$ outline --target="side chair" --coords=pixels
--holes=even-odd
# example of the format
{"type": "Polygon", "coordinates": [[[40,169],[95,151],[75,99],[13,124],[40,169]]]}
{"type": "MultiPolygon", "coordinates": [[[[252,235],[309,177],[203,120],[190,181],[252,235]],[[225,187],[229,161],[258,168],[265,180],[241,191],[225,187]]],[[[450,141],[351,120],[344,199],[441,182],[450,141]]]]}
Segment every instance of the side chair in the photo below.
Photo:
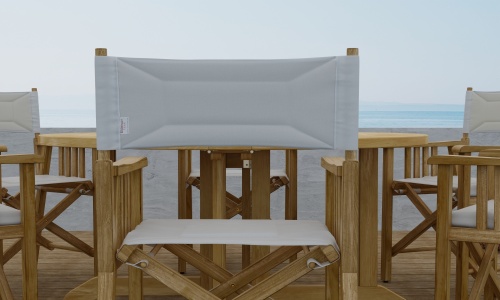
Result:
{"type": "MultiPolygon", "coordinates": [[[[19,165],[20,180],[20,194],[19,196],[21,209],[19,210],[4,205],[0,205],[0,250],[2,250],[2,240],[21,238],[22,262],[23,299],[30,300],[34,300],[38,299],[37,280],[36,226],[35,211],[35,170],[35,163],[39,163],[43,162],[43,158],[35,155],[0,155],[0,166],[6,164],[15,164],[19,165]]],[[[6,261],[3,258],[3,251],[0,251],[0,299],[5,300],[12,300],[13,296],[5,273],[3,267],[6,261]]],[[[5,192],[0,178],[0,195],[4,196],[5,192]]]]}
{"type": "MultiPolygon", "coordinates": [[[[40,129],[40,120],[38,106],[38,93],[36,88],[29,92],[6,92],[0,93],[0,104],[1,110],[11,112],[3,115],[0,124],[0,131],[24,134],[33,134],[34,147],[33,151],[44,158],[43,162],[38,163],[35,168],[36,206],[37,244],[51,250],[58,248],[74,251],[80,251],[92,257],[94,256],[94,246],[87,244],[54,222],[57,217],[67,209],[78,199],[82,196],[93,196],[93,184],[91,179],[86,178],[85,169],[86,148],[72,147],[59,147],[59,170],[58,175],[51,175],[50,171],[52,156],[52,147],[39,144],[38,140],[40,129]],[[45,206],[48,193],[54,193],[63,195],[62,199],[58,200],[53,208],[47,211],[45,206]],[[47,229],[68,244],[54,243],[41,234],[47,229]]],[[[17,190],[20,184],[19,176],[2,176],[4,192],[2,205],[7,205],[13,208],[20,209],[20,195],[12,192],[17,190]]],[[[4,252],[4,262],[12,258],[21,248],[23,241],[19,241],[4,252]]],[[[1,142],[8,144],[9,140],[1,142]]]]}
{"type": "MultiPolygon", "coordinates": [[[[426,145],[421,145],[405,149],[405,178],[395,180],[391,183],[384,183],[383,206],[382,241],[382,264],[381,278],[386,282],[391,280],[392,258],[400,253],[406,252],[427,251],[435,249],[434,245],[430,247],[411,248],[407,247],[427,230],[436,228],[437,211],[432,211],[419,195],[426,194],[436,194],[438,189],[437,176],[437,166],[430,165],[427,161],[429,157],[440,154],[448,154],[473,155],[487,149],[500,148],[500,145],[470,145],[470,133],[479,132],[500,132],[500,123],[497,112],[500,108],[500,92],[475,92],[470,86],[466,92],[466,98],[464,108],[464,123],[462,139],[458,141],[432,142],[426,145]],[[403,238],[394,245],[392,241],[393,201],[395,195],[405,195],[422,214],[424,220],[420,223],[403,238]],[[446,147],[439,151],[438,147],[446,147]]],[[[452,202],[453,207],[462,208],[471,204],[476,195],[476,178],[471,175],[471,167],[466,165],[459,165],[454,168],[453,187],[454,196],[452,202]]],[[[453,253],[459,251],[456,247],[452,246],[453,253]]]]}
{"type": "MultiPolygon", "coordinates": [[[[174,60],[108,57],[106,49],[96,49],[96,65],[97,143],[96,182],[99,260],[97,284],[97,299],[114,299],[117,292],[117,267],[122,264],[128,265],[129,299],[141,299],[144,290],[142,273],[146,273],[188,299],[264,299],[279,292],[287,292],[286,286],[315,268],[330,265],[326,287],[319,288],[330,298],[357,299],[359,224],[358,210],[359,174],[355,151],[358,147],[359,61],[356,48],[347,50],[352,55],[322,58],[275,60],[174,60]],[[225,207],[225,150],[238,149],[243,157],[258,161],[270,149],[346,149],[345,158],[325,159],[322,164],[327,170],[327,226],[318,221],[253,219],[249,220],[229,220],[214,212],[213,219],[166,220],[162,219],[142,220],[142,170],[148,162],[143,158],[127,158],[114,163],[106,158],[108,151],[118,149],[199,149],[207,159],[201,165],[201,188],[210,190],[212,210],[216,212],[225,207]],[[260,246],[280,246],[236,274],[232,274],[226,269],[224,247],[227,243],[260,246]],[[206,289],[155,259],[154,255],[162,247],[196,267],[215,281],[212,289],[206,289]],[[212,256],[195,251],[189,244],[212,245],[212,256]],[[278,271],[270,271],[299,252],[304,253],[278,271]],[[289,108],[282,114],[275,115],[274,107],[289,108]],[[239,112],[238,118],[228,117],[227,111],[239,112]],[[205,181],[203,173],[215,177],[214,181],[205,181]],[[192,104],[202,105],[193,116],[192,104]],[[262,111],[263,101],[272,107],[262,111]],[[145,245],[157,245],[148,253],[145,245]],[[203,182],[214,182],[211,187],[203,182]],[[338,235],[334,238],[329,228],[338,235]]],[[[252,172],[261,173],[269,167],[268,160],[252,165],[252,172]]],[[[261,182],[269,188],[267,175],[261,182]]],[[[301,298],[308,298],[306,290],[301,298]]],[[[72,299],[76,291],[66,298],[72,299]]]]}
{"type": "Polygon", "coordinates": [[[500,279],[498,275],[498,247],[500,243],[500,186],[500,152],[493,150],[486,150],[479,157],[471,156],[437,156],[430,158],[428,162],[438,166],[438,213],[437,217],[436,252],[435,299],[451,299],[451,281],[450,276],[452,247],[457,247],[456,258],[457,262],[455,295],[455,299],[480,299],[483,292],[486,299],[500,298],[500,279]],[[453,179],[452,174],[455,165],[466,166],[475,166],[477,170],[477,187],[476,204],[453,211],[451,203],[453,179]],[[469,274],[475,278],[474,285],[469,286],[469,274]]]}
{"type": "MultiPolygon", "coordinates": [[[[412,243],[428,230],[435,227],[436,219],[436,212],[429,207],[422,198],[422,195],[429,195],[437,193],[437,167],[428,164],[428,158],[438,154],[452,154],[452,150],[454,146],[466,144],[468,142],[464,137],[460,140],[454,141],[430,142],[423,145],[418,145],[397,149],[384,149],[384,156],[388,151],[395,152],[400,152],[401,160],[392,163],[393,166],[400,165],[404,165],[404,170],[403,177],[397,177],[391,182],[383,182],[382,190],[382,228],[381,237],[382,241],[381,250],[381,279],[386,282],[390,281],[392,276],[392,258],[399,254],[409,252],[430,251],[435,249],[435,246],[423,247],[410,247],[412,243]],[[405,196],[422,215],[423,220],[402,238],[395,243],[392,236],[394,219],[393,212],[394,201],[401,198],[396,196],[405,196]]],[[[458,187],[458,178],[455,170],[454,190],[457,191],[458,187]]],[[[393,170],[384,169],[384,172],[394,172],[393,170]]],[[[457,199],[454,198],[454,207],[457,203],[457,199]]]]}

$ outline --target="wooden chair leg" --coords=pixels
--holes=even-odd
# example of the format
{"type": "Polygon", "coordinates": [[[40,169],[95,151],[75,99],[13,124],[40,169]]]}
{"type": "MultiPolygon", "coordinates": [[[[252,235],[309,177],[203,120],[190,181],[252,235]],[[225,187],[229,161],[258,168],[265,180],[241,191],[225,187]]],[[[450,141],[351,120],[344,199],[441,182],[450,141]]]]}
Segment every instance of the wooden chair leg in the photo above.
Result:
{"type": "Polygon", "coordinates": [[[392,239],[393,207],[393,197],[391,185],[392,185],[394,162],[394,149],[386,148],[383,152],[383,172],[382,195],[382,216],[381,249],[381,277],[382,281],[387,282],[391,280],[392,270],[392,239]]]}
{"type": "Polygon", "coordinates": [[[3,266],[0,266],[0,299],[5,300],[12,300],[14,299],[5,274],[3,268],[3,266]]]}

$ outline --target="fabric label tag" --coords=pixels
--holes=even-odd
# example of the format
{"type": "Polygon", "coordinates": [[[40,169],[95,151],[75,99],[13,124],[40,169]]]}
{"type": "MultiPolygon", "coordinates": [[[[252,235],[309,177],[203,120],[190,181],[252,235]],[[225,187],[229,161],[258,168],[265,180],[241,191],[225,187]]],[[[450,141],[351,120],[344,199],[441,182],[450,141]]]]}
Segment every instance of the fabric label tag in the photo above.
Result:
{"type": "Polygon", "coordinates": [[[129,134],[129,118],[127,117],[121,117],[120,120],[121,120],[120,125],[120,134],[129,134]]]}

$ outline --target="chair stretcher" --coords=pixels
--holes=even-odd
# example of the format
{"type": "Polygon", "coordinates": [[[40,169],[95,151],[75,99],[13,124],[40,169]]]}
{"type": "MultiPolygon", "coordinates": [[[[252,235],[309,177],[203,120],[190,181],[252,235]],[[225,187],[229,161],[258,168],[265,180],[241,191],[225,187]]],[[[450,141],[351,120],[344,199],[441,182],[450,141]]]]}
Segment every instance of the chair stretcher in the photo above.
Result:
{"type": "Polygon", "coordinates": [[[128,234],[117,254],[117,258],[127,264],[139,268],[188,299],[223,299],[235,293],[239,295],[233,299],[264,299],[316,268],[326,266],[340,259],[338,247],[334,238],[325,226],[318,221],[272,220],[146,220],[128,234]],[[268,255],[257,261],[237,274],[232,274],[192,249],[188,244],[235,244],[281,246],[268,255]],[[181,275],[175,270],[163,265],[139,248],[143,244],[159,244],[178,257],[184,260],[221,283],[208,291],[181,275]],[[252,282],[304,249],[306,253],[298,259],[253,286],[252,282]]]}

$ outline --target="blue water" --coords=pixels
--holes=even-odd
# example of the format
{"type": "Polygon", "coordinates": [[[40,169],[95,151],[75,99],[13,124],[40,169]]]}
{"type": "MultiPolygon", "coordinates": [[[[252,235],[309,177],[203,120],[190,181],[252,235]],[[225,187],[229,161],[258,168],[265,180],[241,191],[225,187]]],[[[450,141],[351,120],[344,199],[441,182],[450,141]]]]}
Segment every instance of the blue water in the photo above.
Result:
{"type": "Polygon", "coordinates": [[[362,128],[463,128],[463,111],[361,111],[359,117],[359,127],[362,128]]]}
{"type": "MultiPolygon", "coordinates": [[[[463,127],[463,111],[361,111],[359,117],[359,127],[362,128],[459,128],[463,127]]],[[[41,128],[95,128],[96,124],[94,110],[43,110],[40,112],[41,118],[41,128]]]]}

